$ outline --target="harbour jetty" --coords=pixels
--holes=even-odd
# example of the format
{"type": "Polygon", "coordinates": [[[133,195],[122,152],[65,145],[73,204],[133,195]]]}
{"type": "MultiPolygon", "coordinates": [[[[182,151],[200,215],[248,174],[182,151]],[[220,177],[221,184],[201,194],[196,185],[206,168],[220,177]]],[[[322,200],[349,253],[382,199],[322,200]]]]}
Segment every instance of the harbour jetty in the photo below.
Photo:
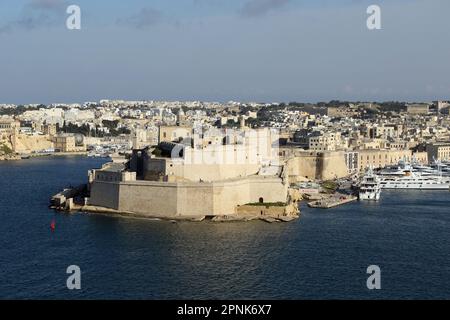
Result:
{"type": "Polygon", "coordinates": [[[308,202],[308,206],[312,208],[328,209],[332,208],[352,202],[357,200],[356,196],[337,193],[338,194],[328,195],[324,195],[319,199],[313,200],[315,201],[308,202]]]}

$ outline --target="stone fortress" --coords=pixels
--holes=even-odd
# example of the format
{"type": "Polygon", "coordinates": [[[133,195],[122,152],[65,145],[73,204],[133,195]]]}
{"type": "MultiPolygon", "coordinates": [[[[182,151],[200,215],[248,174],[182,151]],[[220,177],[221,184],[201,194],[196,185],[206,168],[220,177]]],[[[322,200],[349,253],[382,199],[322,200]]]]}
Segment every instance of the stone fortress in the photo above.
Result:
{"type": "Polygon", "coordinates": [[[135,149],[129,161],[125,163],[108,163],[98,170],[90,170],[89,175],[89,185],[90,197],[84,209],[91,211],[113,212],[160,218],[194,218],[211,217],[227,219],[242,218],[273,218],[283,220],[288,220],[298,216],[298,195],[290,188],[285,163],[279,161],[278,136],[275,130],[266,128],[254,130],[246,128],[241,130],[213,129],[207,131],[177,127],[161,127],[158,147],[154,148],[135,149]]]}

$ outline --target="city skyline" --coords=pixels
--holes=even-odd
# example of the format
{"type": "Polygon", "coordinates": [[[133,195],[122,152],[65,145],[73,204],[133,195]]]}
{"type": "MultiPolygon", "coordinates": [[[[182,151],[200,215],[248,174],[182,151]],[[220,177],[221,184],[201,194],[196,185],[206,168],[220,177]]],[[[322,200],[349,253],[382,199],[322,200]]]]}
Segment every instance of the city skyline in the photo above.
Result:
{"type": "Polygon", "coordinates": [[[76,1],[82,12],[82,30],[67,30],[65,26],[67,1],[51,0],[34,0],[0,4],[0,40],[4,48],[0,53],[1,65],[0,102],[17,104],[96,101],[103,99],[149,100],[175,100],[285,102],[294,101],[313,102],[335,100],[358,101],[430,101],[449,98],[450,94],[449,66],[446,62],[450,47],[447,41],[446,8],[450,9],[450,3],[441,0],[425,1],[375,1],[382,8],[382,30],[368,30],[366,26],[367,8],[373,1],[343,1],[337,4],[332,1],[300,1],[278,0],[220,1],[186,0],[178,3],[134,1],[126,5],[113,0],[106,5],[100,2],[76,1]]]}

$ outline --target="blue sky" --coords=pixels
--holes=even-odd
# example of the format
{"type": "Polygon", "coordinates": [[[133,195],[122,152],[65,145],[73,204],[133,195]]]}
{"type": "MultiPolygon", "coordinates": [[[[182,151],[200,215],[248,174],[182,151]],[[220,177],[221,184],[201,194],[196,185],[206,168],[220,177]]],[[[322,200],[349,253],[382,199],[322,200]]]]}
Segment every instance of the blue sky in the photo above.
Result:
{"type": "Polygon", "coordinates": [[[229,101],[324,101],[333,99],[364,100],[390,100],[425,101],[439,99],[450,99],[450,23],[450,0],[392,0],[388,1],[342,0],[153,0],[106,1],[94,0],[3,0],[0,5],[0,103],[28,103],[79,102],[106,98],[229,101]],[[82,12],[82,30],[70,31],[65,28],[65,8],[70,4],[80,5],[82,12]],[[382,30],[370,31],[366,28],[366,7],[371,4],[380,4],[382,11],[382,30]]]}

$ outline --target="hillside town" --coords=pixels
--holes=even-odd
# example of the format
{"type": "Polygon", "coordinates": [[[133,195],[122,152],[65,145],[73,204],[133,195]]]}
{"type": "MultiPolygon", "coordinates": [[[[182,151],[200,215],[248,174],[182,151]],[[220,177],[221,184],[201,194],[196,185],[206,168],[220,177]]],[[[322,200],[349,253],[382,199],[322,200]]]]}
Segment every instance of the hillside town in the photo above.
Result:
{"type": "Polygon", "coordinates": [[[437,101],[429,103],[410,103],[392,102],[378,103],[333,101],[326,103],[247,103],[231,102],[225,103],[192,101],[187,102],[102,100],[80,104],[18,105],[0,104],[0,160],[11,160],[51,154],[88,154],[92,156],[109,156],[113,154],[131,154],[131,150],[157,145],[163,142],[172,142],[183,137],[183,132],[189,132],[200,126],[204,131],[213,128],[229,129],[248,128],[272,128],[278,131],[280,156],[291,159],[300,159],[301,176],[311,179],[325,179],[339,178],[361,171],[370,166],[378,168],[397,163],[401,159],[409,160],[414,159],[423,164],[450,159],[450,122],[448,101],[437,101]],[[160,133],[163,128],[171,129],[172,135],[163,137],[160,133]],[[323,159],[333,159],[333,165],[328,167],[323,159]],[[319,163],[324,164],[317,169],[319,163]]]}
{"type": "Polygon", "coordinates": [[[180,217],[197,220],[211,215],[218,219],[259,219],[287,221],[298,216],[298,201],[307,199],[311,207],[329,208],[355,200],[358,196],[344,190],[354,186],[364,177],[359,199],[379,200],[381,188],[449,189],[450,131],[449,101],[439,101],[425,103],[332,101],[320,103],[243,103],[230,101],[229,103],[103,100],[79,104],[24,105],[0,105],[0,156],[2,160],[26,161],[30,157],[80,155],[110,159],[103,167],[89,171],[89,181],[83,190],[84,199],[75,206],[73,192],[79,194],[80,189],[58,195],[56,207],[63,209],[141,215],[166,218],[180,217]],[[380,177],[365,176],[368,169],[389,171],[380,177]],[[442,181],[443,165],[447,177],[442,181]],[[173,199],[169,204],[164,199],[173,199]],[[415,166],[411,170],[406,165],[415,166]]]}

